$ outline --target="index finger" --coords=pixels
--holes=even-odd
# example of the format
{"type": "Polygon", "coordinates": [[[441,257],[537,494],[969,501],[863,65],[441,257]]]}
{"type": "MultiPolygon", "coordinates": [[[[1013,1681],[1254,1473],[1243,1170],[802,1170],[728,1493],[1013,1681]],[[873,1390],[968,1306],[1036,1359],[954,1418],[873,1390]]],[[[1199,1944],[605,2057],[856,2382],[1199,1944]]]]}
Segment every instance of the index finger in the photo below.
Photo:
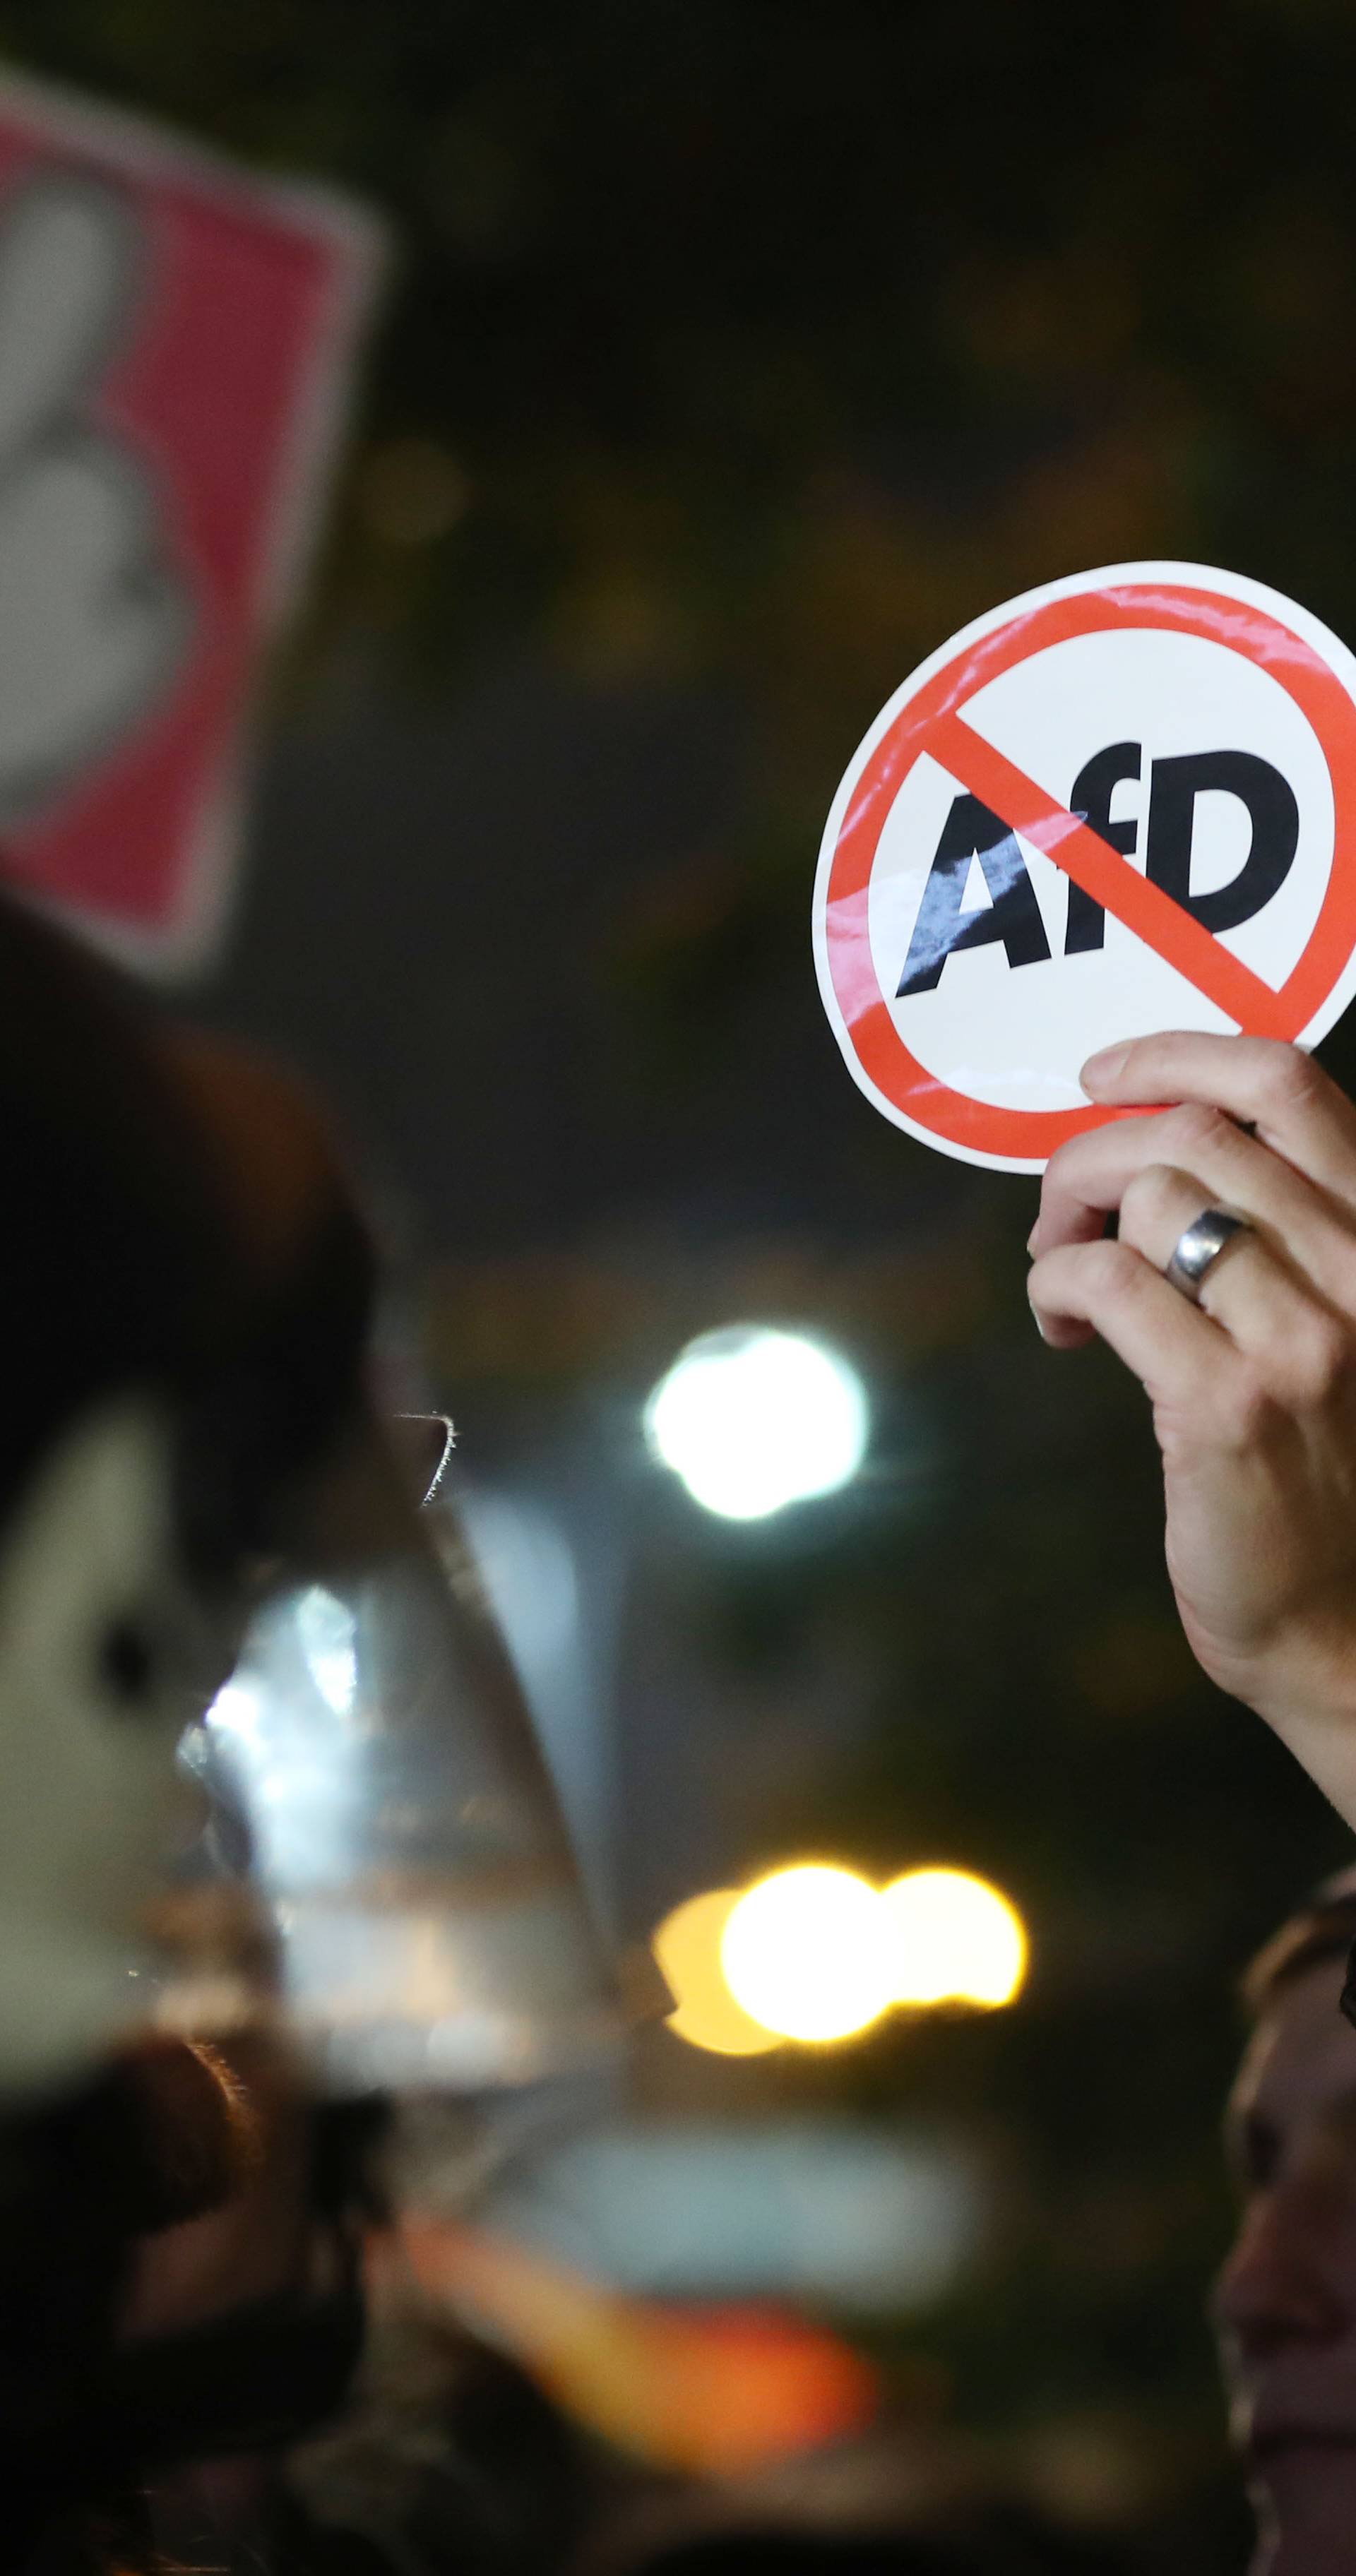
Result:
{"type": "Polygon", "coordinates": [[[1220,1109],[1240,1123],[1252,1126],[1261,1141],[1351,1209],[1356,1209],[1356,1108],[1303,1050],[1270,1039],[1170,1031],[1103,1050],[1085,1063],[1079,1080],[1092,1100],[1120,1106],[1194,1102],[1220,1109]]]}

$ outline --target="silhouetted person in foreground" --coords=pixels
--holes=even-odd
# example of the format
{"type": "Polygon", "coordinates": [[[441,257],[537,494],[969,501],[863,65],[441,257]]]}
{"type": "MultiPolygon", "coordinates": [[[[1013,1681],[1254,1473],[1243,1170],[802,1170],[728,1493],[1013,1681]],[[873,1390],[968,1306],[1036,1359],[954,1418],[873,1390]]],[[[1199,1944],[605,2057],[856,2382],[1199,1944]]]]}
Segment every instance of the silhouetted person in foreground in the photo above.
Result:
{"type": "Polygon", "coordinates": [[[1337,2006],[1356,1933],[1355,1868],[1320,1891],[1261,1951],[1244,1984],[1255,2025],[1227,2106],[1227,2141],[1241,2196],[1239,2230],[1216,2289],[1215,2315],[1231,2409],[1231,2435],[1243,2461],[1260,2525],[1254,2576],[1339,2576],[1356,2564],[1356,2034],[1337,2006]]]}

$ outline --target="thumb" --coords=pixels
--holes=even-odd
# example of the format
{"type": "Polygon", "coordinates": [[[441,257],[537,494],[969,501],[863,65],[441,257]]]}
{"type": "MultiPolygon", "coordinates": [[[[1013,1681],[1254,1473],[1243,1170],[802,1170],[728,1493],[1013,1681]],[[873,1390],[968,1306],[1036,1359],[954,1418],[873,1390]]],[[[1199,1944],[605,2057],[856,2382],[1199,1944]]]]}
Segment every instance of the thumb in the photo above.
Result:
{"type": "Polygon", "coordinates": [[[0,221],[0,466],[49,422],[69,412],[87,390],[112,347],[129,300],[136,244],[136,220],[124,196],[96,181],[65,175],[40,179],[20,191],[0,221]]]}

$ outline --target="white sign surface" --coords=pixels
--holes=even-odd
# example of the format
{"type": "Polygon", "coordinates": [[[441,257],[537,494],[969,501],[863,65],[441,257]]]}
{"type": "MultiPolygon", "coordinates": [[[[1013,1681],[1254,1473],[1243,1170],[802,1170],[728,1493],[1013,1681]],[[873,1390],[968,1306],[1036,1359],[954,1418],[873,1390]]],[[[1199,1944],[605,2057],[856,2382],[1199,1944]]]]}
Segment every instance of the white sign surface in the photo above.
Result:
{"type": "Polygon", "coordinates": [[[1080,574],[1031,592],[976,621],[922,665],[888,703],[851,762],[828,818],[815,890],[815,953],[823,1001],[854,1079],[888,1118],[941,1150],[987,1166],[1039,1171],[1059,1142],[1108,1114],[1087,1104],[1076,1077],[1097,1047],[1162,1028],[1245,1029],[1311,1045],[1330,1027],[1356,988],[1356,659],[1316,618],[1263,585],[1199,566],[1147,563],[1080,574]]]}

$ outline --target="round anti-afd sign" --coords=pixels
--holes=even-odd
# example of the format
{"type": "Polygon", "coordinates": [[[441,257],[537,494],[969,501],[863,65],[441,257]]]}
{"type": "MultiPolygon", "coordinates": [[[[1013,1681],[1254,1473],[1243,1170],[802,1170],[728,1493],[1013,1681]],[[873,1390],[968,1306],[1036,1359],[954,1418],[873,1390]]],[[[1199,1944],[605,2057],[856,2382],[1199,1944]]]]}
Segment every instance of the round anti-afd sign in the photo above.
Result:
{"type": "Polygon", "coordinates": [[[1116,1113],[1089,1106],[1076,1077],[1097,1047],[1164,1028],[1244,1031],[1312,1045],[1356,991],[1356,657],[1310,613],[1259,583],[1196,565],[1143,563],[1074,575],[1023,595],[974,622],[921,666],[887,704],[848,767],[826,826],[815,890],[815,956],[823,1000],[854,1079],[886,1117],[940,1150],[988,1167],[1035,1171],[1066,1138],[1116,1113]]]}

